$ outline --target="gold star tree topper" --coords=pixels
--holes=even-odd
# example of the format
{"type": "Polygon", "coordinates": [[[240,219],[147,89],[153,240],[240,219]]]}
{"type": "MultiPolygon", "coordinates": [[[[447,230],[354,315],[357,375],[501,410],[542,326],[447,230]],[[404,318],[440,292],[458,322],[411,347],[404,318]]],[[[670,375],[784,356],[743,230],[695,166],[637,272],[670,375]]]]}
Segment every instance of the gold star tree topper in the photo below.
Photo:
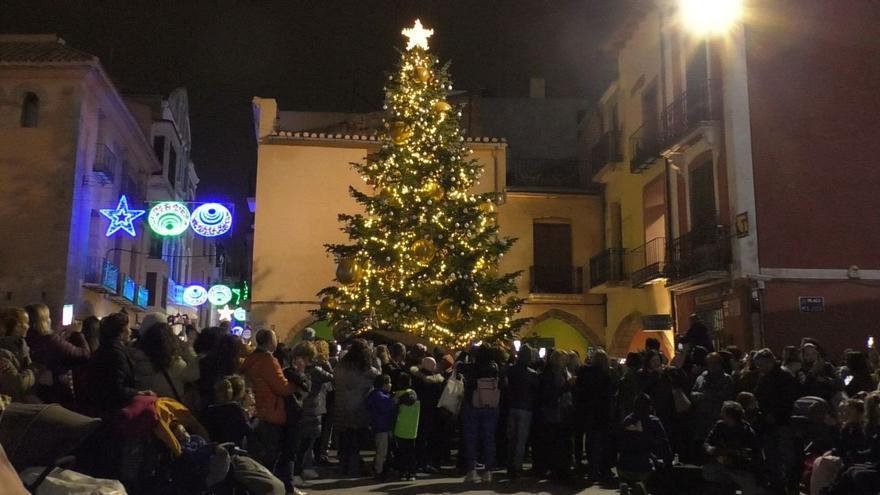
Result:
{"type": "Polygon", "coordinates": [[[431,29],[425,29],[422,25],[419,19],[416,19],[412,28],[407,28],[402,30],[402,34],[408,38],[408,41],[406,49],[409,51],[418,46],[425,50],[429,50],[428,42],[428,38],[432,36],[435,30],[431,29]]]}

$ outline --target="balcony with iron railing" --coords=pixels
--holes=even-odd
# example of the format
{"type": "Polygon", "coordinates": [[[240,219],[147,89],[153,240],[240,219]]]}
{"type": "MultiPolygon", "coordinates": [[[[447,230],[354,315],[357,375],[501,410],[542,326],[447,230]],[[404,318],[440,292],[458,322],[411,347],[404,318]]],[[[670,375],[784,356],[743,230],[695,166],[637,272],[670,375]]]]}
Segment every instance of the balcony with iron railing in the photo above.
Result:
{"type": "Polygon", "coordinates": [[[633,287],[643,287],[650,284],[658,282],[665,281],[666,275],[666,237],[659,237],[653,239],[642,245],[629,251],[628,256],[630,276],[633,287]]]}
{"type": "Polygon", "coordinates": [[[563,159],[536,159],[521,158],[517,159],[509,159],[507,163],[507,189],[517,191],[564,191],[585,192],[592,191],[595,187],[592,183],[588,164],[585,160],[563,159]]]}
{"type": "Polygon", "coordinates": [[[530,292],[533,294],[579,294],[583,292],[583,269],[580,267],[568,266],[530,266],[530,292]]]}
{"type": "Polygon", "coordinates": [[[669,251],[667,271],[670,284],[693,278],[713,278],[724,277],[728,273],[731,261],[731,239],[729,226],[723,225],[718,225],[694,230],[675,239],[669,244],[669,251]]]}
{"type": "Polygon", "coordinates": [[[89,256],[86,261],[83,283],[83,287],[101,293],[107,293],[114,294],[119,291],[120,273],[119,267],[106,258],[96,257],[89,256]]]}
{"type": "Polygon", "coordinates": [[[93,177],[99,182],[104,185],[111,184],[115,176],[118,163],[118,157],[107,144],[98,143],[95,158],[92,168],[93,177]]]}
{"type": "Polygon", "coordinates": [[[669,148],[675,146],[701,125],[707,122],[715,121],[721,119],[721,101],[722,95],[720,81],[712,79],[706,79],[694,85],[682,93],[663,111],[662,120],[664,127],[664,147],[669,148]]]}
{"type": "Polygon", "coordinates": [[[607,131],[592,148],[590,154],[590,160],[593,174],[596,174],[609,164],[618,163],[623,161],[623,154],[621,144],[621,132],[618,130],[607,131]]]}
{"type": "Polygon", "coordinates": [[[596,288],[605,285],[616,285],[624,282],[628,279],[625,264],[626,251],[622,248],[609,248],[590,259],[590,288],[596,288]]]}
{"type": "Polygon", "coordinates": [[[629,137],[630,153],[630,169],[632,173],[639,173],[647,168],[659,158],[663,147],[662,132],[662,128],[660,122],[643,124],[629,137]]]}

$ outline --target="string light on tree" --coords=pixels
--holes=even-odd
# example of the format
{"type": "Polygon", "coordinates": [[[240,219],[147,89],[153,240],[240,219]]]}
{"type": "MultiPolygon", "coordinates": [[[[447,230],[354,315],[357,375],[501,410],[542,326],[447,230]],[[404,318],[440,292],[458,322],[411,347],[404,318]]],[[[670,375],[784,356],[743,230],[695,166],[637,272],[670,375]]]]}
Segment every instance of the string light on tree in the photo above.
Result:
{"type": "Polygon", "coordinates": [[[475,340],[489,341],[509,336],[525,322],[512,319],[523,301],[509,295],[515,293],[517,273],[497,274],[498,259],[513,246],[513,239],[499,237],[492,206],[499,198],[499,193],[473,193],[483,169],[466,146],[459,122],[460,112],[445,99],[451,84],[445,67],[428,50],[428,38],[434,33],[416,20],[413,27],[402,30],[408,41],[397,70],[386,82],[383,124],[379,149],[354,167],[372,191],[363,192],[351,187],[349,192],[362,207],[362,214],[340,214],[351,243],[326,246],[337,262],[336,285],[320,291],[321,305],[313,313],[330,324],[339,339],[369,330],[386,330],[411,333],[448,347],[462,347],[475,340]]]}

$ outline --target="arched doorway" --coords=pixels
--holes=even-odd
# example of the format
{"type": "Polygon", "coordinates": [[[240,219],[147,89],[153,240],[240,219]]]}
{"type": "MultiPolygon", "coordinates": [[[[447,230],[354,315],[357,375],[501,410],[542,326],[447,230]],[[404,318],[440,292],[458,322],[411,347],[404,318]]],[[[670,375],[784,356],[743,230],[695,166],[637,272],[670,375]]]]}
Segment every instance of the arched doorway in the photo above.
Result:
{"type": "Polygon", "coordinates": [[[637,352],[644,349],[647,338],[654,338],[660,341],[662,351],[666,356],[671,358],[674,354],[673,342],[669,331],[645,331],[642,322],[642,313],[635,311],[625,317],[619,324],[614,334],[609,352],[611,356],[624,358],[628,352],[637,352]]]}
{"type": "Polygon", "coordinates": [[[585,356],[588,347],[602,346],[604,342],[595,332],[578,317],[570,313],[556,309],[548,311],[533,319],[519,331],[520,339],[533,338],[552,340],[556,349],[577,351],[581,357],[585,356]]]}

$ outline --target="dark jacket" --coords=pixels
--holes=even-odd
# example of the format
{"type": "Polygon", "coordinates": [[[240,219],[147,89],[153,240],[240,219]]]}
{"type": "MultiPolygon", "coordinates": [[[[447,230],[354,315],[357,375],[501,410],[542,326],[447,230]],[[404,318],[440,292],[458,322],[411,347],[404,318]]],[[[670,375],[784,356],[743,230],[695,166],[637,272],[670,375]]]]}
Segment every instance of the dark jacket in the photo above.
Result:
{"type": "Polygon", "coordinates": [[[656,414],[662,421],[669,421],[675,414],[674,402],[672,397],[673,385],[670,376],[663,370],[654,371],[642,370],[639,375],[640,384],[642,391],[650,396],[652,400],[656,414]]]}
{"type": "Polygon", "coordinates": [[[233,442],[239,447],[243,447],[243,442],[247,435],[251,430],[251,426],[248,420],[246,412],[240,404],[236,402],[228,402],[228,403],[212,405],[207,408],[200,418],[204,426],[210,435],[212,440],[219,443],[233,442]]]}
{"type": "Polygon", "coordinates": [[[22,337],[9,336],[0,338],[0,393],[11,397],[13,401],[19,402],[23,400],[35,383],[35,377],[33,372],[28,366],[30,362],[27,345],[22,337]]]}
{"type": "Polygon", "coordinates": [[[761,448],[756,434],[749,423],[743,421],[734,426],[727,425],[724,421],[718,420],[705,440],[705,447],[710,447],[718,449],[714,454],[715,462],[720,462],[727,467],[754,471],[760,465],[761,448]]]}
{"type": "Polygon", "coordinates": [[[617,382],[616,393],[616,404],[618,412],[618,420],[622,421],[626,417],[633,412],[633,408],[636,398],[642,393],[641,382],[638,370],[627,368],[617,382]]]}
{"type": "Polygon", "coordinates": [[[526,365],[518,362],[507,370],[507,396],[509,408],[530,411],[534,410],[540,390],[540,375],[533,369],[526,365]]]}
{"type": "Polygon", "coordinates": [[[498,386],[502,387],[500,372],[496,364],[492,362],[487,365],[475,363],[460,364],[458,370],[460,374],[464,376],[465,390],[462,404],[469,405],[473,403],[473,395],[477,387],[479,379],[486,378],[495,378],[499,381],[498,386]]]}
{"type": "Polygon", "coordinates": [[[608,427],[610,422],[614,395],[614,386],[609,371],[600,369],[596,366],[582,366],[578,371],[576,390],[576,420],[589,429],[604,429],[608,427]]]}
{"type": "Polygon", "coordinates": [[[540,410],[540,418],[542,422],[554,424],[561,423],[567,416],[572,405],[572,402],[567,370],[547,367],[541,376],[540,410]]]}
{"type": "Polygon", "coordinates": [[[766,424],[775,425],[781,425],[788,424],[791,416],[794,402],[799,396],[800,390],[796,379],[789,373],[776,366],[766,375],[760,376],[754,392],[766,424]]]}
{"type": "Polygon", "coordinates": [[[382,390],[374,389],[368,396],[365,402],[365,408],[369,415],[370,427],[373,433],[377,433],[390,432],[393,428],[396,416],[396,405],[394,399],[391,394],[382,390]]]}
{"type": "Polygon", "coordinates": [[[622,425],[618,438],[618,445],[619,459],[617,464],[618,470],[640,473],[651,472],[655,467],[658,460],[662,460],[666,466],[670,466],[673,456],[665,430],[659,418],[653,415],[649,415],[645,418],[639,418],[634,414],[630,414],[623,420],[622,425]]]}
{"type": "Polygon", "coordinates": [[[437,372],[430,372],[426,370],[413,367],[410,372],[413,377],[412,386],[420,402],[420,406],[422,411],[422,417],[432,414],[436,410],[445,385],[445,380],[443,375],[437,372]]]}
{"type": "Polygon", "coordinates": [[[327,392],[333,379],[333,374],[324,369],[323,367],[315,365],[311,365],[306,368],[306,374],[309,378],[311,383],[310,391],[303,403],[304,411],[304,415],[318,417],[327,413],[326,398],[327,392]]]}
{"type": "Polygon", "coordinates": [[[704,323],[697,321],[690,327],[684,336],[679,339],[679,342],[690,344],[691,347],[699,346],[704,348],[709,352],[713,352],[714,348],[709,330],[704,323]]]}
{"type": "Polygon", "coordinates": [[[90,362],[89,375],[89,381],[91,388],[89,395],[93,412],[102,416],[106,416],[127,405],[137,393],[133,363],[124,344],[118,340],[108,343],[102,343],[95,355],[90,362]]]}

